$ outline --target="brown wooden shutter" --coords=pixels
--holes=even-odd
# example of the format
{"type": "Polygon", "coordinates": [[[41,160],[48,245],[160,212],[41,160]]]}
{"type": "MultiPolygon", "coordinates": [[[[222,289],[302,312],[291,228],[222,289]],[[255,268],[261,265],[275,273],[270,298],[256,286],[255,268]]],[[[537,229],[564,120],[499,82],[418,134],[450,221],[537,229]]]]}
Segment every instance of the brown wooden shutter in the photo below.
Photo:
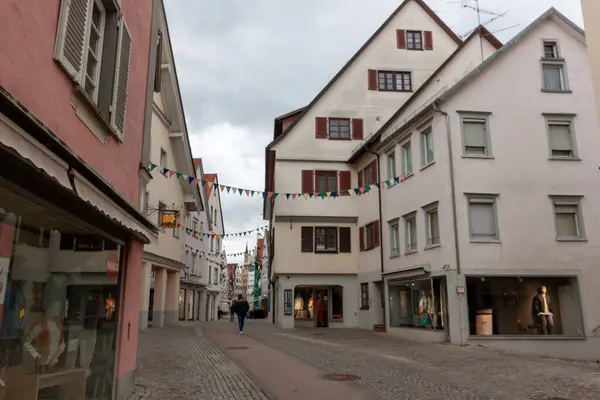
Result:
{"type": "Polygon", "coordinates": [[[346,190],[350,191],[351,187],[351,171],[340,171],[339,174],[339,185],[340,195],[351,195],[348,193],[344,194],[342,190],[346,190]]]}
{"type": "Polygon", "coordinates": [[[372,182],[373,184],[378,182],[378,175],[377,160],[373,161],[371,165],[371,169],[372,177],[371,176],[372,182]]]}
{"type": "Polygon", "coordinates": [[[313,193],[314,191],[314,182],[313,171],[311,170],[302,170],[302,193],[313,193]]]}
{"type": "Polygon", "coordinates": [[[423,32],[424,36],[424,49],[427,50],[433,50],[433,44],[432,35],[432,31],[425,31],[423,32]]]}
{"type": "Polygon", "coordinates": [[[313,248],[313,227],[308,226],[304,226],[302,227],[301,228],[301,252],[307,252],[311,253],[314,251],[313,248]]]}
{"type": "Polygon", "coordinates": [[[378,90],[377,74],[377,70],[369,69],[368,72],[368,90],[378,90]]]}
{"type": "Polygon", "coordinates": [[[378,247],[380,244],[380,232],[379,228],[380,222],[381,221],[377,220],[373,222],[373,245],[374,247],[378,247]]]}
{"type": "Polygon", "coordinates": [[[349,227],[340,227],[339,230],[339,252],[342,253],[351,253],[351,228],[349,227]]]}
{"type": "Polygon", "coordinates": [[[358,180],[358,188],[363,187],[363,170],[359,170],[357,174],[358,180]]]}
{"type": "Polygon", "coordinates": [[[356,119],[352,119],[352,139],[357,140],[363,140],[364,138],[364,123],[363,119],[357,118],[356,119]]]}
{"type": "Polygon", "coordinates": [[[406,31],[404,30],[399,30],[401,29],[397,30],[396,29],[397,48],[400,49],[406,49],[406,31]]]}
{"type": "Polygon", "coordinates": [[[359,237],[360,251],[364,251],[365,249],[364,241],[365,237],[365,230],[364,226],[361,226],[359,229],[359,237]]]}
{"type": "Polygon", "coordinates": [[[327,139],[327,118],[323,117],[316,117],[316,124],[315,137],[318,139],[327,139]]]}

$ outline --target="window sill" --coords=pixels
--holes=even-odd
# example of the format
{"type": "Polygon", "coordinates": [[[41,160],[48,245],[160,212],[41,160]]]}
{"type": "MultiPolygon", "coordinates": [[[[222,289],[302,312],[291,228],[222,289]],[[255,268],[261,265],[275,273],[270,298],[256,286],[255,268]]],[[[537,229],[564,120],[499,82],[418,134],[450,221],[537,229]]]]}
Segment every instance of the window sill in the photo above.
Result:
{"type": "Polygon", "coordinates": [[[463,158],[482,159],[493,159],[496,157],[489,155],[476,155],[462,154],[461,157],[463,158]]]}
{"type": "Polygon", "coordinates": [[[555,90],[541,89],[541,92],[544,93],[550,93],[565,94],[569,94],[573,92],[570,90],[555,90]]]}
{"type": "Polygon", "coordinates": [[[328,137],[329,140],[340,141],[350,141],[353,139],[351,138],[340,138],[332,137],[328,137]]]}
{"type": "Polygon", "coordinates": [[[403,176],[403,179],[401,179],[401,182],[406,180],[415,175],[413,174],[415,173],[411,172],[408,174],[403,176]]]}
{"type": "Polygon", "coordinates": [[[392,259],[399,258],[400,256],[400,254],[393,254],[388,258],[392,259]]]}
{"type": "Polygon", "coordinates": [[[416,250],[411,250],[407,251],[403,254],[408,255],[414,254],[418,252],[418,250],[414,249],[416,250]]]}
{"type": "Polygon", "coordinates": [[[488,243],[497,244],[501,244],[501,240],[495,239],[475,239],[471,238],[470,241],[470,243],[488,243]]]}
{"type": "Polygon", "coordinates": [[[369,310],[369,306],[363,306],[365,307],[360,307],[360,310],[369,310]]]}
{"type": "Polygon", "coordinates": [[[426,164],[420,168],[420,171],[422,171],[426,169],[434,164],[435,164],[435,160],[432,161],[426,164]]]}
{"type": "Polygon", "coordinates": [[[579,237],[566,237],[562,238],[557,238],[556,241],[559,242],[588,242],[588,240],[587,238],[579,237]]]}
{"type": "Polygon", "coordinates": [[[424,250],[428,250],[437,248],[441,247],[441,243],[435,243],[437,244],[432,244],[425,247],[424,250]]]}
{"type": "Polygon", "coordinates": [[[80,101],[80,104],[76,101],[75,102],[76,114],[80,119],[102,143],[106,144],[110,135],[114,136],[122,144],[123,140],[111,126],[109,122],[102,115],[94,102],[84,90],[81,86],[77,85],[74,92],[75,98],[80,101]],[[79,104],[84,107],[85,111],[79,109],[79,104]]]}
{"type": "Polygon", "coordinates": [[[581,161],[582,159],[578,157],[554,157],[552,156],[548,158],[551,161],[581,161]]]}
{"type": "Polygon", "coordinates": [[[315,250],[314,254],[339,254],[337,250],[315,250]]]}

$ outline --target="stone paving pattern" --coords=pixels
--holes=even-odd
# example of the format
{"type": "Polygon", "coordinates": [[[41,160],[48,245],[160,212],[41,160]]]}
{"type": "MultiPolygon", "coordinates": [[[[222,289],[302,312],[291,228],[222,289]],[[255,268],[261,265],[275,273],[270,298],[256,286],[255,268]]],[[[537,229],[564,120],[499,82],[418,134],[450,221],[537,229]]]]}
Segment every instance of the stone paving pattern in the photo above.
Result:
{"type": "Polygon", "coordinates": [[[138,354],[135,392],[128,400],[168,400],[172,399],[183,400],[232,400],[236,399],[251,400],[267,400],[266,396],[257,386],[248,375],[203,336],[199,325],[186,325],[155,329],[150,329],[141,333],[138,354]]]}
{"type": "Polygon", "coordinates": [[[244,333],[256,340],[301,359],[328,372],[357,375],[362,378],[354,383],[384,399],[397,400],[590,400],[600,400],[600,364],[589,362],[577,362],[501,353],[479,346],[460,347],[448,344],[425,343],[401,339],[382,333],[376,333],[364,330],[330,329],[299,329],[282,332],[266,321],[249,321],[244,333]]]}

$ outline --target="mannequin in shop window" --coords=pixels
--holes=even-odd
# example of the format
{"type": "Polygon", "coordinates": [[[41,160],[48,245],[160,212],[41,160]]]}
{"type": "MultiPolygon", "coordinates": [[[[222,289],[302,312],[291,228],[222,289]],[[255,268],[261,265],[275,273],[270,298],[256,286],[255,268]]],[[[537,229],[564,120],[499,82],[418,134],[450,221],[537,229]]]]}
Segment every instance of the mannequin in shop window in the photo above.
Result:
{"type": "Polygon", "coordinates": [[[295,299],[295,303],[294,308],[295,317],[299,317],[300,311],[302,311],[304,308],[304,300],[300,293],[298,293],[295,299]]]}
{"type": "Polygon", "coordinates": [[[318,325],[319,327],[324,326],[325,326],[325,311],[323,303],[322,296],[318,295],[317,305],[317,309],[318,325]]]}
{"type": "Polygon", "coordinates": [[[532,317],[539,329],[539,334],[552,335],[554,332],[554,322],[553,303],[551,298],[547,294],[547,290],[546,286],[541,286],[538,290],[537,294],[532,301],[532,317]]]}
{"type": "Polygon", "coordinates": [[[314,309],[313,300],[313,296],[311,295],[308,301],[308,305],[307,310],[308,308],[308,314],[307,318],[310,319],[314,318],[313,317],[313,307],[314,309]]]}

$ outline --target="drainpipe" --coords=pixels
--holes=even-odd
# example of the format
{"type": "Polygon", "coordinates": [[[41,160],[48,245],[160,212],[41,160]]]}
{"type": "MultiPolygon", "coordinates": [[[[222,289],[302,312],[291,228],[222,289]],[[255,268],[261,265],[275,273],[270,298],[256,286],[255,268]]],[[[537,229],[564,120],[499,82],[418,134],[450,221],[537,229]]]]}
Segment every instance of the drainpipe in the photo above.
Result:
{"type": "MultiPolygon", "coordinates": [[[[451,126],[448,113],[439,109],[435,103],[433,105],[433,110],[438,113],[443,115],[445,117],[447,140],[449,163],[449,168],[451,191],[452,214],[453,218],[454,245],[456,257],[456,263],[457,279],[461,279],[461,270],[460,255],[458,237],[457,212],[454,168],[452,147],[451,126]]],[[[460,323],[461,343],[465,343],[464,339],[465,339],[463,330],[464,322],[463,307],[459,299],[459,317],[460,323]]]]}
{"type": "MultiPolygon", "coordinates": [[[[382,283],[382,289],[385,294],[384,280],[383,278],[384,268],[384,262],[383,237],[382,233],[383,229],[382,216],[382,191],[381,186],[378,192],[378,204],[379,226],[379,241],[381,265],[382,283]]],[[[377,153],[367,149],[366,152],[375,155],[377,159],[377,175],[379,178],[380,170],[380,155],[377,153]]],[[[384,301],[383,308],[384,326],[387,333],[386,312],[386,301],[384,301]]],[[[385,300],[385,295],[383,299],[385,300]]]]}

